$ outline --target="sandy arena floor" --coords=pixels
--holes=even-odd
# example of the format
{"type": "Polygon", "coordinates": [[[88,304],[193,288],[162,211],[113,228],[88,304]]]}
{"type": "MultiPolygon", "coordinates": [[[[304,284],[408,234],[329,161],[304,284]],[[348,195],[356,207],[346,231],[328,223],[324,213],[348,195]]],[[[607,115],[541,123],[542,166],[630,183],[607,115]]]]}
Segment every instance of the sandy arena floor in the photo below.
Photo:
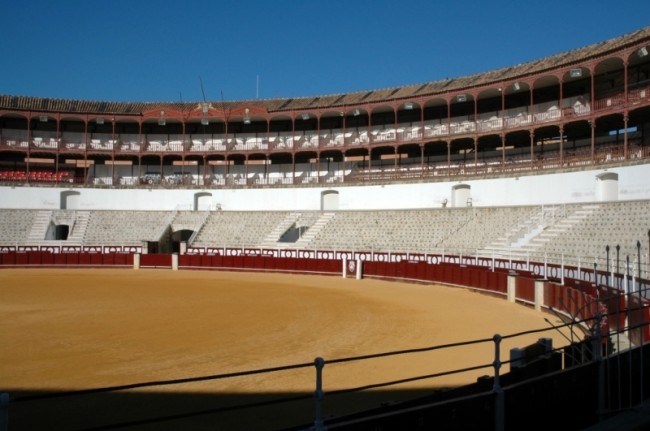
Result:
{"type": "MultiPolygon", "coordinates": [[[[497,298],[458,288],[336,277],[203,271],[76,269],[0,269],[0,389],[15,398],[39,392],[64,391],[211,375],[294,364],[312,363],[317,356],[325,358],[324,392],[491,363],[495,349],[492,343],[343,364],[326,364],[332,359],[487,338],[550,327],[543,319],[558,320],[546,314],[497,298]]],[[[189,384],[160,386],[91,397],[69,397],[31,402],[12,402],[9,411],[9,430],[82,429],[255,402],[279,395],[312,394],[315,388],[314,367],[290,371],[189,384]]],[[[129,427],[136,430],[187,429],[276,429],[314,421],[313,399],[301,403],[221,413],[196,415],[188,418],[129,427]]],[[[326,399],[325,415],[340,415],[355,406],[373,407],[383,402],[409,398],[437,388],[474,382],[478,376],[493,375],[491,367],[472,372],[371,391],[360,401],[326,399]]],[[[556,330],[504,340],[500,358],[507,361],[511,347],[523,347],[542,337],[551,337],[555,348],[567,343],[556,330]]]]}

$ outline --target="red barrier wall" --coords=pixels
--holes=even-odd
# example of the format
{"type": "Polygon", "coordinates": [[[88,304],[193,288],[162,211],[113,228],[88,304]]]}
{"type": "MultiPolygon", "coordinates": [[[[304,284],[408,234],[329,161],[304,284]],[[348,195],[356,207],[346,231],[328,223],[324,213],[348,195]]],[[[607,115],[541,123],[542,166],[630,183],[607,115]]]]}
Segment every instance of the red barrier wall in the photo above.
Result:
{"type": "Polygon", "coordinates": [[[548,284],[546,287],[545,285],[543,302],[546,306],[555,308],[556,309],[558,308],[557,303],[558,305],[557,298],[559,293],[557,288],[555,284],[548,284]]]}
{"type": "Polygon", "coordinates": [[[41,266],[46,267],[69,266],[133,266],[133,255],[124,253],[84,253],[80,252],[60,253],[55,253],[48,251],[29,251],[25,252],[20,252],[0,253],[0,265],[5,266],[41,266]]]}
{"type": "Polygon", "coordinates": [[[303,259],[295,257],[275,257],[267,255],[254,255],[253,254],[238,256],[208,255],[183,255],[179,256],[179,267],[184,268],[207,269],[214,268],[240,270],[267,271],[273,271],[299,273],[314,273],[337,274],[342,272],[341,260],[335,259],[303,259]]]}
{"type": "Polygon", "coordinates": [[[394,278],[444,283],[467,286],[478,289],[488,290],[505,294],[507,290],[507,271],[492,271],[484,267],[476,267],[464,265],[460,266],[448,263],[434,264],[418,261],[402,261],[397,263],[385,262],[363,262],[363,277],[394,278]]]}
{"type": "Polygon", "coordinates": [[[5,266],[11,266],[15,264],[15,253],[0,253],[0,265],[5,266]]]}
{"type": "Polygon", "coordinates": [[[168,254],[145,254],[140,256],[140,267],[160,267],[171,268],[172,264],[172,255],[168,254]]]}
{"type": "Polygon", "coordinates": [[[517,277],[516,280],[515,290],[515,294],[516,298],[526,301],[530,302],[534,302],[535,298],[535,280],[531,278],[517,277]]]}

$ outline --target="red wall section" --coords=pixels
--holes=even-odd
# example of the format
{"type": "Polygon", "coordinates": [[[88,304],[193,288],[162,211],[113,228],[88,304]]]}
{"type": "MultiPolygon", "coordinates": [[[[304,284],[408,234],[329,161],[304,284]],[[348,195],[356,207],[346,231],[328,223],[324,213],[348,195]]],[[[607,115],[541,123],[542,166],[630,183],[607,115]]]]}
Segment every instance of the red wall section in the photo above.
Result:
{"type": "Polygon", "coordinates": [[[22,252],[0,253],[0,265],[5,266],[41,266],[46,267],[69,266],[120,266],[133,267],[133,254],[121,253],[93,253],[71,252],[59,253],[47,251],[28,251],[22,252]]]}
{"type": "Polygon", "coordinates": [[[172,255],[168,254],[145,254],[140,256],[140,267],[162,267],[171,268],[172,264],[172,255]]]}
{"type": "Polygon", "coordinates": [[[519,299],[530,302],[534,302],[535,298],[534,292],[535,284],[535,280],[530,278],[517,277],[516,282],[515,292],[515,296],[519,299]]]}

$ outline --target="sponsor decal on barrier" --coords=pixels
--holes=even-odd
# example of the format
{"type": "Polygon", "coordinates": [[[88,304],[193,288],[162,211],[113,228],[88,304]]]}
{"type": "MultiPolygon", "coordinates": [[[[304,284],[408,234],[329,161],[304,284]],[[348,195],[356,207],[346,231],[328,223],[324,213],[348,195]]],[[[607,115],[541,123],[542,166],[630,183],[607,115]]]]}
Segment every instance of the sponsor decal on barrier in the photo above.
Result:
{"type": "Polygon", "coordinates": [[[357,262],[353,259],[343,259],[342,261],[344,265],[344,273],[346,278],[355,278],[356,276],[357,266],[357,262]]]}
{"type": "Polygon", "coordinates": [[[61,253],[78,253],[82,251],[82,250],[81,246],[62,246],[61,249],[61,253]]]}
{"type": "Polygon", "coordinates": [[[37,246],[19,246],[18,249],[19,252],[26,252],[35,251],[39,251],[39,247],[37,246]]]}

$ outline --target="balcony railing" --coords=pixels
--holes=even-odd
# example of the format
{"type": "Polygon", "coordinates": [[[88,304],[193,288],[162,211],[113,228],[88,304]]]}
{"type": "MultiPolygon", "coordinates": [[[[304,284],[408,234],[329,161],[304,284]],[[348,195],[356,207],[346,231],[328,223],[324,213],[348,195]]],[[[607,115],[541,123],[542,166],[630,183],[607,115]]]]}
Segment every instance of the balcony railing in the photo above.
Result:
{"type": "MultiPolygon", "coordinates": [[[[368,128],[362,127],[290,132],[219,134],[125,134],[66,132],[60,133],[34,130],[30,132],[26,130],[2,129],[0,137],[0,149],[17,149],[38,152],[85,153],[114,155],[169,154],[206,154],[224,152],[263,153],[276,151],[310,149],[341,149],[376,144],[398,144],[469,135],[494,133],[541,124],[552,123],[575,117],[584,117],[596,112],[607,110],[621,110],[625,105],[625,93],[617,93],[594,101],[593,106],[582,96],[562,100],[562,109],[557,102],[546,102],[542,104],[511,109],[493,115],[479,114],[477,119],[462,117],[430,119],[421,122],[375,125],[368,128]]],[[[650,85],[628,92],[628,105],[635,107],[650,103],[650,85]]]]}

